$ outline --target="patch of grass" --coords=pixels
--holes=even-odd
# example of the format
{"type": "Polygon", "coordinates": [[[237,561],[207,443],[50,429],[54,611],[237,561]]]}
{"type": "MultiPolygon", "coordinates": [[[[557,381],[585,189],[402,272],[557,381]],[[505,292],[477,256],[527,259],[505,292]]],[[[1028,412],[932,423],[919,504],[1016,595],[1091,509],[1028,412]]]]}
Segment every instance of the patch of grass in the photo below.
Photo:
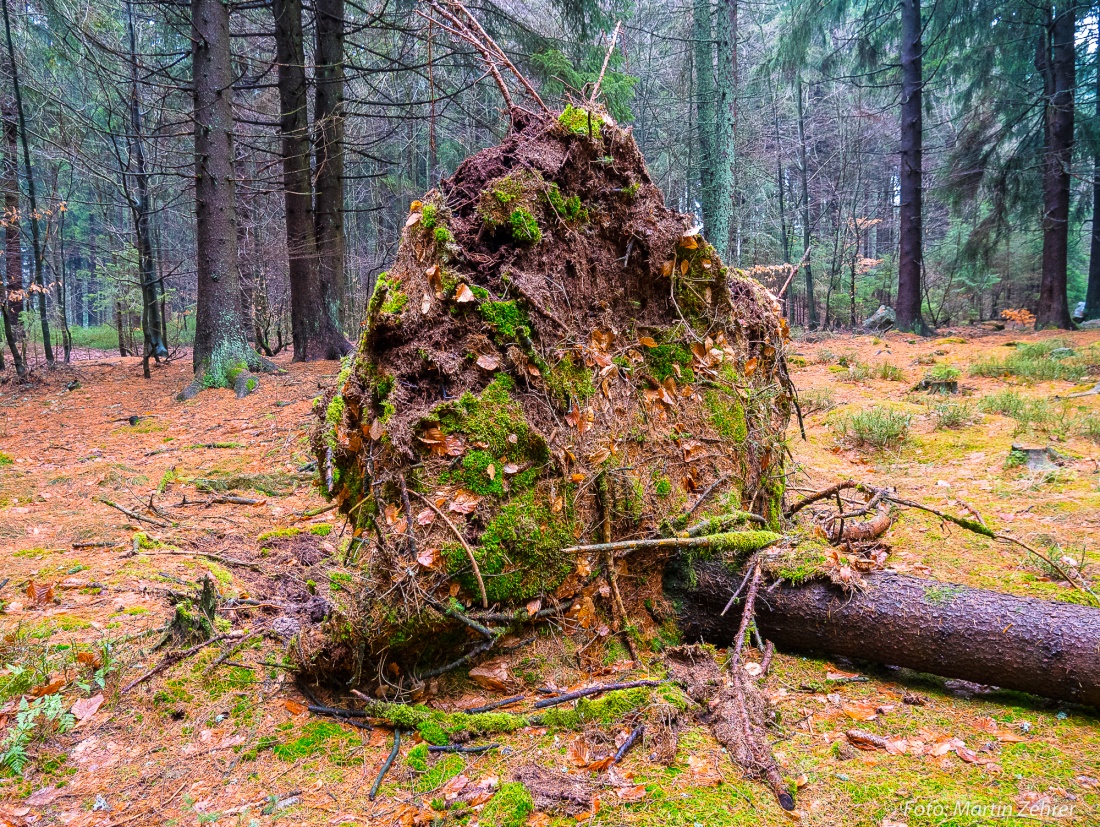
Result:
{"type": "Polygon", "coordinates": [[[1006,390],[983,398],[979,403],[979,409],[984,412],[1003,415],[1013,419],[1017,422],[1016,434],[1023,433],[1030,427],[1061,440],[1066,439],[1074,429],[1074,420],[1071,408],[1067,402],[1044,398],[1029,399],[1014,391],[1006,390]]]}
{"type": "Polygon", "coordinates": [[[953,366],[944,364],[935,364],[925,375],[926,380],[933,382],[952,382],[957,380],[961,375],[961,371],[957,368],[953,366]]]}
{"type": "Polygon", "coordinates": [[[930,414],[936,430],[953,429],[962,428],[974,423],[978,415],[971,404],[966,402],[944,401],[930,405],[930,414]]]}
{"type": "Polygon", "coordinates": [[[882,362],[874,371],[874,377],[886,381],[890,381],[905,382],[905,374],[901,369],[889,362],[882,362]]]}
{"type": "Polygon", "coordinates": [[[822,388],[811,388],[800,391],[798,395],[799,404],[804,415],[810,415],[816,413],[832,410],[836,405],[833,388],[824,387],[822,388]]]}
{"type": "Polygon", "coordinates": [[[359,759],[352,759],[349,754],[360,745],[359,739],[339,724],[323,721],[306,723],[301,729],[299,737],[273,746],[273,754],[281,760],[290,762],[322,753],[336,764],[347,764],[359,759]]]}
{"type": "Polygon", "coordinates": [[[523,827],[535,807],[531,794],[521,782],[510,782],[502,785],[498,791],[485,806],[478,820],[481,827],[523,827]]]}
{"type": "Polygon", "coordinates": [[[1094,370],[1100,363],[1100,350],[1094,346],[1081,352],[1074,351],[1070,342],[1060,339],[1051,339],[1033,343],[1018,343],[1011,355],[1004,357],[993,357],[976,362],[969,368],[972,375],[997,378],[1012,376],[1031,381],[1046,381],[1055,380],[1078,381],[1094,370]]]}
{"type": "Polygon", "coordinates": [[[868,447],[878,449],[884,449],[898,446],[908,438],[912,415],[891,407],[879,405],[874,405],[868,408],[852,413],[847,413],[833,418],[829,424],[839,438],[857,448],[868,447]]]}

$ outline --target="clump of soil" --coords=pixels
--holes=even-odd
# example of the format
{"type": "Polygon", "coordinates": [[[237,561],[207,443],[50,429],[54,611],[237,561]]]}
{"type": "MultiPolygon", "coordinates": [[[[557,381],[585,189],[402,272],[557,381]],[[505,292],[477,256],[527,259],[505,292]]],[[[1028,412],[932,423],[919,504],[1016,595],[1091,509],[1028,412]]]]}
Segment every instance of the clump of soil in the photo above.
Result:
{"type": "Polygon", "coordinates": [[[311,435],[323,487],[351,520],[354,537],[345,557],[359,584],[354,599],[345,599],[323,629],[302,635],[304,667],[334,677],[373,675],[401,691],[492,648],[504,632],[558,609],[575,628],[649,631],[661,618],[660,574],[668,553],[638,552],[617,558],[608,553],[566,550],[586,544],[669,536],[701,517],[744,509],[775,527],[780,518],[783,493],[782,437],[790,414],[790,386],[781,357],[786,331],[776,299],[759,284],[728,269],[689,219],[666,208],[629,130],[617,127],[602,111],[571,107],[556,117],[515,114],[514,130],[501,144],[468,158],[450,179],[412,204],[394,267],[381,277],[368,305],[358,348],[316,410],[319,422],[311,435]]]}

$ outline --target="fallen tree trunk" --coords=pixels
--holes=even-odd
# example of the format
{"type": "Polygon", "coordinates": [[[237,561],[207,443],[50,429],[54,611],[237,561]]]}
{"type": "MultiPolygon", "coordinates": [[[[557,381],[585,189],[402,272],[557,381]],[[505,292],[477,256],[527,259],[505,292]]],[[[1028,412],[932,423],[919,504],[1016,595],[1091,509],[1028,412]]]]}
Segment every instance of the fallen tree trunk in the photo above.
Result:
{"type": "MultiPolygon", "coordinates": [[[[848,593],[823,580],[799,586],[782,585],[757,601],[756,618],[761,634],[782,649],[844,656],[1022,691],[1061,700],[1100,706],[1100,610],[1075,604],[1020,597],[891,573],[867,574],[865,590],[848,593]]],[[[684,638],[728,646],[738,630],[739,612],[719,615],[742,578],[716,562],[696,562],[691,586],[682,567],[670,567],[665,580],[666,593],[677,599],[684,638]]]]}

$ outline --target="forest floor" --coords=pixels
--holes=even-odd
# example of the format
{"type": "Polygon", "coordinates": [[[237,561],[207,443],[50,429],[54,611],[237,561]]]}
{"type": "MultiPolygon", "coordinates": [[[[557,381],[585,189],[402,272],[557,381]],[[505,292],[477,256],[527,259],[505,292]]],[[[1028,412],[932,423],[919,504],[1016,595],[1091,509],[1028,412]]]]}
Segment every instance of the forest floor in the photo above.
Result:
{"type": "MultiPolygon", "coordinates": [[[[595,787],[599,804],[576,818],[533,813],[527,824],[716,825],[792,823],[763,785],[743,779],[702,724],[686,724],[671,761],[657,762],[645,743],[608,772],[586,769],[591,740],[535,726],[496,740],[504,747],[481,755],[451,756],[419,774],[399,757],[374,803],[366,795],[390,749],[393,735],[310,716],[276,636],[241,636],[308,617],[320,596],[337,597],[342,583],[326,575],[323,561],[341,545],[343,528],[332,512],[303,516],[325,505],[312,486],[306,437],[313,399],[336,374],[334,364],[289,365],[243,401],[224,390],[208,390],[187,404],[172,399],[190,379],[188,358],[158,368],[143,382],[138,360],[102,354],[68,368],[39,372],[30,386],[0,385],[0,754],[27,759],[21,773],[0,770],[0,825],[112,825],[431,824],[446,794],[482,800],[520,764],[537,764],[595,787]],[[123,687],[161,662],[167,650],[152,648],[173,612],[169,597],[191,592],[208,571],[234,608],[221,611],[218,633],[229,635],[124,692],[123,687]],[[47,719],[70,709],[75,725],[65,733],[47,719]],[[152,521],[128,518],[104,499],[152,521]]],[[[1100,570],[1100,397],[1055,398],[1096,384],[1097,375],[1055,380],[970,375],[971,366],[1009,359],[1011,371],[1031,370],[1015,342],[1044,343],[1039,358],[1063,341],[1077,353],[1100,343],[1100,331],[1059,335],[966,330],[937,338],[836,336],[794,342],[792,368],[807,411],[805,443],[792,423],[793,489],[814,490],[845,476],[896,486],[902,496],[959,514],[973,508],[993,527],[1051,550],[1097,587],[1100,570]],[[932,396],[911,390],[923,376],[946,365],[960,369],[958,396],[932,396]],[[1054,446],[1056,467],[1036,472],[1013,462],[1012,444],[1054,446]],[[907,438],[882,450],[853,443],[887,438],[900,421],[908,424],[907,438]],[[870,409],[894,415],[860,420],[870,409]]],[[[784,773],[797,788],[798,821],[814,825],[1100,824],[1100,720],[1095,711],[902,671],[779,654],[764,687],[780,715],[771,739],[784,773]],[[852,751],[841,734],[852,727],[928,745],[920,755],[852,751]],[[902,703],[905,694],[921,696],[924,705],[902,703]]],[[[1083,595],[1050,576],[1016,548],[946,526],[930,514],[906,511],[888,535],[891,568],[952,582],[1050,599],[1080,600],[1083,595]]],[[[510,664],[510,684],[499,694],[456,676],[436,703],[465,707],[546,685],[581,686],[594,675],[579,671],[572,640],[547,634],[510,664]]],[[[601,681],[647,675],[610,645],[601,681]]],[[[480,815],[470,808],[449,810],[446,823],[472,824],[480,815]]],[[[604,743],[622,734],[609,722],[604,743]]]]}

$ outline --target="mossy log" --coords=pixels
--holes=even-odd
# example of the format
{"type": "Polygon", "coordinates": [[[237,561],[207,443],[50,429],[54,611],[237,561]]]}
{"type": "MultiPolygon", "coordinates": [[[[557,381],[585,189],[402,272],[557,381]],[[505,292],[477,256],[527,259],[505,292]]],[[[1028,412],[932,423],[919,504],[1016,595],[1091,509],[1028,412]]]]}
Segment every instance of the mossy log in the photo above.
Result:
{"type": "MultiPolygon", "coordinates": [[[[382,683],[381,666],[395,675],[421,675],[493,645],[460,618],[481,606],[512,614],[535,601],[544,607],[588,601],[617,629],[653,623],[643,606],[660,599],[660,570],[681,543],[651,544],[621,559],[592,545],[649,541],[669,534],[667,526],[746,512],[760,529],[778,530],[784,495],[783,441],[792,403],[783,357],[787,334],[776,299],[757,282],[727,268],[688,217],[667,209],[631,135],[601,111],[571,107],[559,117],[513,112],[513,132],[499,145],[470,156],[440,187],[412,204],[393,268],[381,276],[367,307],[358,346],[329,392],[318,401],[312,442],[321,486],[353,523],[352,557],[363,585],[334,612],[325,630],[304,635],[299,655],[313,672],[382,683]],[[601,572],[609,580],[613,598],[599,594],[601,572]]],[[[728,531],[735,519],[726,519],[721,539],[692,541],[696,555],[730,556],[774,541],[774,533],[728,531]]]]}
{"type": "MultiPolygon", "coordinates": [[[[849,593],[822,579],[797,586],[781,585],[757,605],[756,620],[761,634],[782,649],[848,657],[1100,707],[1100,610],[1076,604],[1019,597],[892,573],[866,574],[864,588],[849,593]]],[[[739,612],[719,615],[741,578],[722,566],[705,561],[694,564],[689,581],[682,568],[669,567],[665,589],[676,598],[684,638],[728,646],[739,627],[739,612]]]]}

